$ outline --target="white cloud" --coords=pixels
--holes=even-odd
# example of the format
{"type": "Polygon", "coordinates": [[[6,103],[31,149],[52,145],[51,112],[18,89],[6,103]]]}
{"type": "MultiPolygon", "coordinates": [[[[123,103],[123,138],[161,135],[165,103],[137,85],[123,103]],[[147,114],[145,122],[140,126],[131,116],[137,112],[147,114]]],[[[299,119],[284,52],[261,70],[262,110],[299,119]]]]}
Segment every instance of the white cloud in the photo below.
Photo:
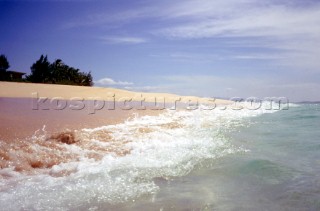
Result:
{"type": "Polygon", "coordinates": [[[95,84],[105,86],[124,86],[133,85],[133,83],[132,82],[120,81],[116,81],[110,78],[103,78],[101,79],[97,80],[99,81],[94,81],[95,84]]]}
{"type": "MultiPolygon", "coordinates": [[[[200,1],[188,0],[181,1],[163,0],[164,1],[152,2],[151,6],[143,6],[136,4],[128,10],[116,11],[109,13],[104,12],[88,16],[86,21],[78,22],[79,26],[96,26],[112,29],[112,33],[135,35],[138,37],[127,36],[121,37],[108,36],[100,39],[107,43],[137,44],[147,42],[153,44],[152,36],[148,36],[148,40],[142,37],[149,33],[154,36],[169,47],[167,52],[150,51],[153,57],[158,57],[173,61],[186,62],[191,64],[215,62],[220,60],[232,60],[236,62],[247,63],[246,68],[251,70],[262,63],[271,64],[269,70],[273,73],[273,77],[277,77],[275,71],[283,71],[279,76],[279,81],[264,78],[260,80],[258,78],[267,73],[255,74],[257,78],[248,79],[248,74],[240,79],[230,77],[220,78],[210,76],[188,76],[183,80],[166,80],[158,86],[145,86],[137,87],[129,85],[123,85],[130,90],[141,91],[171,89],[168,91],[186,94],[194,93],[208,95],[216,93],[223,96],[230,95],[238,95],[245,93],[268,95],[272,92],[293,96],[290,91],[297,93],[298,98],[313,97],[320,99],[314,91],[312,97],[308,89],[315,90],[315,85],[307,82],[318,80],[318,74],[320,70],[320,14],[320,2],[313,1],[257,0],[204,0],[200,1]],[[300,78],[296,83],[290,80],[295,78],[300,78]],[[180,48],[180,44],[186,45],[188,48],[180,48]],[[292,84],[292,87],[285,87],[286,84],[292,84]],[[172,41],[178,41],[176,46],[172,41]],[[171,40],[166,43],[163,39],[171,40]],[[302,91],[308,93],[303,95],[302,91]]],[[[243,66],[239,65],[239,71],[243,66]]],[[[220,63],[227,64],[223,61],[220,63]]]]}
{"type": "Polygon", "coordinates": [[[253,54],[246,54],[236,55],[231,58],[243,60],[277,60],[282,59],[284,58],[282,54],[276,53],[278,54],[266,54],[257,53],[253,54]]]}
{"type": "Polygon", "coordinates": [[[143,38],[139,37],[104,37],[100,39],[104,41],[102,42],[113,44],[138,44],[147,42],[147,40],[143,38]]]}
{"type": "Polygon", "coordinates": [[[183,52],[182,51],[178,52],[175,52],[163,54],[152,54],[148,56],[155,58],[158,58],[175,61],[176,62],[198,63],[207,63],[214,62],[214,61],[222,59],[222,57],[216,54],[202,53],[183,52]]]}
{"type": "Polygon", "coordinates": [[[301,31],[305,35],[319,35],[320,30],[318,26],[320,21],[320,15],[319,4],[312,7],[294,7],[287,4],[261,4],[261,1],[248,0],[240,1],[215,1],[205,0],[200,3],[193,1],[185,1],[175,6],[170,10],[174,11],[167,14],[167,18],[183,18],[184,20],[174,26],[159,30],[166,36],[176,38],[202,38],[218,36],[269,36],[300,35],[301,31]]]}
{"type": "Polygon", "coordinates": [[[152,16],[152,14],[156,14],[154,12],[155,9],[152,7],[143,7],[141,8],[137,8],[129,10],[119,11],[108,11],[104,10],[103,12],[92,12],[86,15],[84,19],[82,18],[69,21],[63,25],[63,28],[67,29],[79,27],[94,27],[98,26],[109,27],[119,27],[126,23],[145,18],[146,17],[152,16]]]}
{"type": "Polygon", "coordinates": [[[163,92],[168,89],[166,88],[168,87],[160,86],[127,86],[122,88],[124,88],[124,89],[132,91],[141,92],[163,92]]]}
{"type": "Polygon", "coordinates": [[[256,0],[225,1],[219,0],[215,1],[205,0],[200,3],[196,1],[184,1],[172,5],[165,14],[166,19],[171,20],[172,24],[154,31],[155,35],[162,36],[171,39],[178,39],[188,40],[214,38],[222,38],[229,40],[230,42],[228,47],[239,47],[244,40],[247,45],[243,45],[243,47],[268,48],[278,51],[276,55],[274,51],[261,54],[257,52],[252,55],[238,55],[238,59],[277,59],[280,65],[285,65],[297,70],[302,68],[305,70],[319,72],[320,68],[320,60],[317,58],[320,53],[320,3],[299,4],[296,2],[266,1],[264,2],[256,0]]]}
{"type": "Polygon", "coordinates": [[[209,75],[171,75],[163,78],[163,82],[171,89],[170,92],[174,92],[183,95],[189,95],[191,94],[199,96],[214,97],[225,97],[229,98],[236,97],[241,97],[245,98],[252,97],[256,97],[262,99],[269,97],[285,97],[292,102],[304,100],[320,100],[320,94],[318,91],[320,88],[320,84],[316,83],[306,82],[296,83],[292,80],[284,81],[280,79],[269,77],[260,78],[254,77],[234,77],[236,76],[221,77],[209,75]],[[169,85],[173,83],[173,87],[169,85]]]}

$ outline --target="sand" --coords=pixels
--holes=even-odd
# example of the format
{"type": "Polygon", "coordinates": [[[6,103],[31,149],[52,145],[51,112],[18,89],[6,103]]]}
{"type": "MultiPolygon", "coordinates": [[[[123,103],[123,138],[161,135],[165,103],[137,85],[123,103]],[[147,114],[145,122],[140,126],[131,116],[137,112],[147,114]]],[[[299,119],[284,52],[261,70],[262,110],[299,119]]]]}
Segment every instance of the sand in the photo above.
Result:
{"type": "MultiPolygon", "coordinates": [[[[46,131],[50,134],[58,133],[68,130],[79,130],[85,128],[94,128],[104,125],[117,124],[122,122],[137,115],[141,116],[146,115],[157,115],[163,111],[163,108],[172,108],[173,102],[181,98],[181,102],[186,102],[190,101],[193,106],[195,102],[204,103],[210,103],[209,99],[190,96],[180,96],[172,94],[162,93],[140,93],[111,88],[70,86],[64,85],[36,84],[28,83],[0,82],[0,140],[11,141],[18,139],[24,139],[33,135],[35,131],[40,130],[45,126],[46,131]],[[165,99],[165,104],[154,104],[155,97],[159,103],[165,99]],[[141,101],[144,97],[143,107],[141,101]]],[[[231,101],[221,100],[214,100],[215,105],[228,104],[231,101]]],[[[188,103],[182,105],[189,105],[188,103]]]]}
{"type": "MultiPolygon", "coordinates": [[[[161,101],[164,97],[167,103],[174,102],[179,99],[181,99],[181,102],[187,102],[212,103],[213,99],[196,97],[194,96],[181,96],[173,94],[165,93],[151,93],[135,92],[113,88],[95,87],[74,86],[64,85],[40,84],[28,83],[0,82],[0,97],[15,98],[29,98],[46,97],[51,99],[59,97],[66,100],[70,100],[74,98],[81,98],[87,100],[104,100],[109,101],[113,99],[117,102],[131,99],[134,101],[139,101],[144,98],[146,102],[154,102],[155,97],[156,98],[161,101]]],[[[213,103],[220,104],[230,104],[231,102],[227,100],[215,99],[213,103]]]]}
{"type": "MultiPolygon", "coordinates": [[[[179,99],[176,109],[189,109],[183,105],[192,106],[198,103],[205,104],[214,103],[209,99],[190,96],[181,96],[165,93],[140,93],[111,88],[73,86],[6,82],[0,82],[0,169],[14,166],[16,171],[32,174],[44,169],[49,169],[54,165],[64,162],[70,162],[79,160],[77,153],[73,154],[61,147],[61,143],[66,144],[73,144],[85,150],[90,151],[87,158],[99,160],[102,158],[101,154],[112,153],[122,157],[131,151],[125,145],[113,140],[109,134],[94,134],[103,141],[108,143],[108,147],[94,147],[90,137],[83,136],[82,132],[84,128],[94,128],[107,125],[112,125],[122,123],[129,119],[137,116],[152,115],[159,115],[167,108],[172,110],[172,106],[179,99]]],[[[224,100],[214,100],[215,105],[230,104],[231,102],[224,100]]],[[[147,133],[149,128],[143,127],[136,133],[147,133]]],[[[180,126],[171,123],[164,126],[169,128],[180,126]]]]}

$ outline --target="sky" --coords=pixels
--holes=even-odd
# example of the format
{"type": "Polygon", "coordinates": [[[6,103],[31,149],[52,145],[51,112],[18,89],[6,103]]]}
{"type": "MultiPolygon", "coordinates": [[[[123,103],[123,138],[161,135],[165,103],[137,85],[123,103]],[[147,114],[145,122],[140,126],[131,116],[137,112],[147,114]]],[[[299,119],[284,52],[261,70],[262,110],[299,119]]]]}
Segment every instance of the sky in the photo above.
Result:
{"type": "Polygon", "coordinates": [[[285,97],[291,101],[320,101],[320,1],[312,0],[198,0],[134,0],[56,0],[10,1],[0,0],[0,54],[5,54],[9,61],[11,70],[30,73],[30,67],[42,54],[47,55],[50,62],[60,59],[66,64],[86,72],[91,71],[96,86],[112,87],[144,92],[168,92],[183,95],[195,95],[203,97],[222,97],[226,98],[237,97],[255,97],[262,99],[269,97],[285,97]]]}

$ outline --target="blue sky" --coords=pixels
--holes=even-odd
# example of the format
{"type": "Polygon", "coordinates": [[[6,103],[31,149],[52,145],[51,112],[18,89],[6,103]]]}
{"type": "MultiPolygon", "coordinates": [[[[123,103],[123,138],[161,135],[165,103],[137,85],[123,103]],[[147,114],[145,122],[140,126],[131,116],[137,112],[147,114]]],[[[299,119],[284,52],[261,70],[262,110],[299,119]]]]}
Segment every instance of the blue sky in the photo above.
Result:
{"type": "Polygon", "coordinates": [[[186,95],[194,95],[210,97],[287,97],[290,101],[311,100],[320,100],[320,2],[308,0],[303,1],[289,0],[285,1],[267,0],[204,0],[200,1],[190,0],[165,0],[161,1],[141,0],[132,1],[126,0],[40,1],[0,1],[0,18],[1,24],[0,53],[7,56],[12,69],[29,73],[31,65],[43,54],[47,54],[51,62],[59,58],[69,65],[86,72],[91,70],[96,86],[123,88],[136,91],[159,92],[169,92],[186,95]]]}

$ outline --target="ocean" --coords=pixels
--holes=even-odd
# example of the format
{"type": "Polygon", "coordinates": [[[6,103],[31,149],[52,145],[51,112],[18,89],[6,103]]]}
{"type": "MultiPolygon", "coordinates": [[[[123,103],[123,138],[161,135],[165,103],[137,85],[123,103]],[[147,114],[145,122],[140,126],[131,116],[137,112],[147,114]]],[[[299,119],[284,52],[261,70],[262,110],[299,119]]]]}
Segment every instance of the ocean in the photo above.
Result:
{"type": "Polygon", "coordinates": [[[168,110],[157,116],[134,116],[123,123],[73,131],[78,140],[75,144],[53,143],[58,137],[48,137],[45,126],[36,131],[34,135],[14,146],[0,141],[2,165],[0,171],[0,210],[273,210],[320,210],[320,104],[291,104],[281,109],[270,109],[265,103],[260,109],[215,108],[211,110],[203,107],[193,110],[168,110]],[[29,173],[20,170],[26,168],[29,173]]]}

